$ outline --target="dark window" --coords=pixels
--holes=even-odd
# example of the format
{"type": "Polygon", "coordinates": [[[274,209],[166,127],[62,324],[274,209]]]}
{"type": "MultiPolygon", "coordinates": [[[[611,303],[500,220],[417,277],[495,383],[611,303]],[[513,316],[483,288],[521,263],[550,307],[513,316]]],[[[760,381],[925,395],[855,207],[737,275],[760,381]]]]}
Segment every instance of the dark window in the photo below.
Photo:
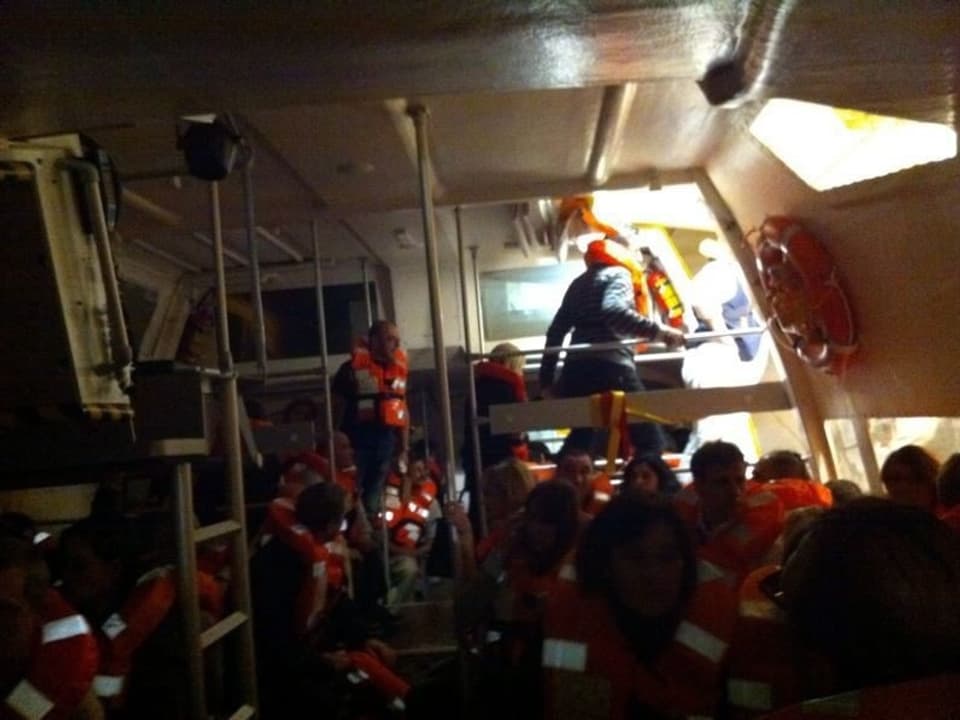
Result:
{"type": "MultiPolygon", "coordinates": [[[[308,288],[263,291],[264,320],[268,358],[279,359],[318,356],[320,351],[315,288],[308,288]]],[[[349,352],[357,338],[366,336],[367,320],[362,283],[328,286],[323,288],[328,349],[329,354],[345,354],[349,352]]],[[[229,297],[229,312],[231,344],[236,361],[252,361],[256,359],[255,331],[256,327],[254,308],[249,294],[234,294],[229,297]]],[[[376,307],[377,300],[375,284],[369,283],[369,290],[372,304],[376,307]]]]}

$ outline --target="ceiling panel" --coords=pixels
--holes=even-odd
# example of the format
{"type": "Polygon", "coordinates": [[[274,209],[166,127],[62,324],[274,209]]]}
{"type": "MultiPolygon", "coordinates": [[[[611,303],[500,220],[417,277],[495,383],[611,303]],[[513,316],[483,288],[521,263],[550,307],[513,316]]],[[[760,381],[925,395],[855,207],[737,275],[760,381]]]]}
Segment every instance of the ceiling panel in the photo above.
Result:
{"type": "Polygon", "coordinates": [[[450,194],[463,196],[475,191],[482,196],[489,194],[486,189],[504,187],[504,197],[511,197],[516,188],[584,175],[602,96],[602,88],[589,89],[436,97],[427,99],[430,115],[430,134],[434,165],[441,182],[450,194]]]}

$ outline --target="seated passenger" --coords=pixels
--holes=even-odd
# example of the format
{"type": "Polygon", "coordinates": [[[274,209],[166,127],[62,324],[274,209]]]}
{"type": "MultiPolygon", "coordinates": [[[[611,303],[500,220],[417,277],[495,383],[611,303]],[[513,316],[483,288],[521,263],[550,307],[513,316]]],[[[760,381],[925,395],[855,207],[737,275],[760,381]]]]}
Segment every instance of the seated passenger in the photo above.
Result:
{"type": "Polygon", "coordinates": [[[482,564],[493,551],[504,546],[510,535],[511,521],[522,509],[528,495],[534,486],[534,479],[524,463],[515,459],[508,459],[484,471],[482,486],[488,533],[479,543],[475,542],[472,526],[460,503],[448,503],[444,510],[446,516],[458,531],[464,575],[468,578],[474,575],[478,563],[482,564]]]}
{"type": "Polygon", "coordinates": [[[832,671],[818,674],[820,685],[809,697],[821,697],[843,692],[843,696],[805,702],[800,706],[776,713],[772,718],[801,718],[816,712],[818,717],[831,718],[842,717],[881,720],[912,718],[943,720],[953,717],[960,702],[960,618],[955,610],[960,596],[960,540],[927,512],[912,507],[866,498],[821,516],[784,566],[780,585],[788,618],[796,639],[811,651],[819,653],[832,671]]]}
{"type": "Polygon", "coordinates": [[[98,661],[97,644],[86,621],[48,583],[48,573],[41,553],[26,541],[3,536],[0,541],[0,674],[0,718],[18,719],[73,720],[103,718],[102,710],[92,689],[98,661]]]}
{"type": "Polygon", "coordinates": [[[392,474],[388,479],[385,490],[383,518],[390,545],[391,604],[409,602],[414,598],[416,583],[421,574],[421,563],[430,551],[436,531],[437,521],[441,515],[437,497],[437,485],[430,477],[426,460],[421,456],[411,461],[407,475],[404,479],[392,474]]]}
{"type": "MultiPolygon", "coordinates": [[[[477,414],[481,418],[488,418],[491,405],[524,402],[528,400],[523,375],[524,357],[517,347],[509,343],[500,343],[491,351],[489,360],[477,363],[474,368],[477,414]]],[[[488,423],[479,425],[478,431],[481,467],[486,469],[512,457],[525,461],[528,457],[527,446],[522,433],[492,434],[488,423]]],[[[479,470],[474,467],[473,435],[471,431],[469,410],[467,406],[462,454],[466,489],[470,497],[470,516],[475,536],[480,537],[476,481],[479,470]]]]}
{"type": "Polygon", "coordinates": [[[296,523],[291,533],[279,533],[258,552],[250,564],[259,680],[265,717],[286,718],[299,709],[310,707],[323,714],[355,711],[352,703],[360,697],[344,691],[352,673],[359,686],[369,684],[381,703],[389,705],[402,700],[408,687],[385,667],[393,662],[393,654],[388,647],[368,637],[365,626],[343,591],[343,579],[330,559],[326,544],[339,533],[344,511],[344,492],[337,484],[319,483],[305,488],[296,501],[296,523]]]}
{"type": "Polygon", "coordinates": [[[541,622],[547,600],[560,586],[575,581],[574,553],[580,528],[585,519],[579,511],[576,493],[568,484],[556,481],[538,484],[527,497],[524,509],[513,524],[511,535],[504,545],[492,551],[481,567],[481,573],[461,591],[457,599],[456,614],[461,640],[482,659],[481,695],[485,710],[493,712],[511,711],[514,717],[538,717],[541,622]]]}
{"type": "Polygon", "coordinates": [[[797,509],[787,515],[783,536],[783,552],[779,562],[759,568],[748,575],[739,589],[738,614],[735,632],[728,659],[727,699],[729,717],[733,720],[749,720],[798,701],[806,696],[802,679],[817,667],[815,659],[803,659],[793,640],[782,608],[777,604],[781,569],[809,530],[826,509],[816,506],[797,509]]]}
{"type": "Polygon", "coordinates": [[[833,500],[833,507],[841,507],[863,496],[863,492],[859,486],[852,481],[844,479],[836,479],[823,484],[831,493],[833,500]]]}
{"type": "Polygon", "coordinates": [[[769,492],[776,495],[781,501],[786,512],[799,508],[812,506],[823,507],[830,507],[833,502],[832,494],[828,488],[810,478],[806,464],[799,454],[790,450],[776,450],[762,456],[754,466],[751,480],[746,483],[746,492],[769,492]]]}
{"type": "Polygon", "coordinates": [[[937,512],[937,494],[936,477],[939,470],[939,462],[927,451],[916,445],[906,445],[892,452],[884,462],[881,468],[880,479],[889,497],[896,502],[915,506],[930,512],[937,512]]]}
{"type": "Polygon", "coordinates": [[[758,492],[744,494],[746,464],[740,451],[735,445],[721,441],[712,441],[701,446],[691,458],[693,482],[676,495],[674,503],[694,539],[698,557],[715,565],[724,573],[731,586],[737,587],[750,571],[764,564],[768,554],[783,529],[784,513],[780,500],[772,493],[758,492]]]}
{"type": "Polygon", "coordinates": [[[555,479],[571,485],[578,494],[581,510],[593,517],[612,497],[614,489],[607,474],[595,470],[591,455],[585,449],[564,445],[556,469],[555,479]]]}
{"type": "MultiPolygon", "coordinates": [[[[113,715],[135,718],[175,718],[188,716],[188,693],[180,614],[173,611],[176,600],[175,572],[169,567],[158,567],[145,572],[140,560],[148,554],[137,541],[134,527],[121,517],[91,517],[75,524],[63,532],[60,539],[64,595],[84,616],[94,630],[99,647],[99,666],[94,685],[97,695],[113,715]]],[[[201,607],[211,621],[222,610],[223,590],[210,576],[198,574],[201,607]]]]}
{"type": "Polygon", "coordinates": [[[960,453],[955,453],[948,458],[941,467],[936,480],[941,519],[956,531],[960,531],[960,453]]]}
{"type": "Polygon", "coordinates": [[[713,574],[698,576],[698,565],[684,525],[671,507],[655,499],[630,494],[616,498],[586,527],[577,559],[577,584],[560,588],[547,602],[542,655],[549,718],[674,718],[695,715],[712,716],[722,696],[721,669],[735,621],[736,603],[733,592],[713,574]]]}
{"type": "Polygon", "coordinates": [[[653,496],[671,497],[681,490],[681,485],[672,469],[664,461],[660,455],[647,453],[639,455],[631,459],[623,471],[623,481],[619,489],[619,493],[638,492],[653,496]]]}

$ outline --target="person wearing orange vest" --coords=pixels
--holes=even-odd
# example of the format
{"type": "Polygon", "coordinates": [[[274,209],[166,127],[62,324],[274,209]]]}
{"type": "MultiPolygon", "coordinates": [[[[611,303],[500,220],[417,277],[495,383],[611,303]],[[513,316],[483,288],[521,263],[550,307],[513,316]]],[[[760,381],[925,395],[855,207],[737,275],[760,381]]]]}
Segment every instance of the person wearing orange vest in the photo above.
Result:
{"type": "MultiPolygon", "coordinates": [[[[145,573],[140,570],[142,551],[132,526],[122,517],[104,516],[84,519],[64,531],[60,539],[63,567],[62,588],[65,598],[78,609],[94,629],[99,649],[99,664],[94,682],[95,693],[109,711],[131,717],[157,717],[176,716],[187,705],[188,691],[182,669],[185,658],[170,655],[170,647],[180,635],[178,613],[172,612],[177,596],[175,571],[170,567],[158,567],[145,573]]],[[[197,580],[202,615],[211,622],[223,613],[223,587],[219,582],[199,572],[197,580]]]]}
{"type": "Polygon", "coordinates": [[[576,575],[573,559],[580,530],[586,519],[579,510],[577,495],[570,485],[553,480],[539,484],[527,495],[523,510],[510,521],[508,537],[504,544],[492,551],[460,593],[457,606],[458,631],[464,643],[473,650],[481,665],[479,698],[485,711],[494,712],[510,706],[515,717],[536,717],[539,697],[539,653],[542,615],[547,602],[560,586],[575,581],[576,575]]]}
{"type": "Polygon", "coordinates": [[[469,510],[475,536],[480,537],[481,526],[479,512],[480,503],[472,501],[477,495],[477,477],[487,468],[495,465],[511,457],[526,461],[529,455],[524,433],[492,434],[489,424],[482,422],[489,417],[490,407],[494,405],[527,402],[527,393],[523,375],[524,357],[517,346],[510,343],[501,343],[494,347],[488,359],[477,363],[474,367],[475,396],[477,401],[476,413],[482,423],[478,428],[481,468],[474,467],[473,436],[471,425],[470,406],[465,407],[464,440],[461,452],[465,476],[465,487],[471,499],[469,510]]]}
{"type": "MultiPolygon", "coordinates": [[[[774,709],[797,702],[805,696],[805,678],[816,676],[819,658],[803,651],[791,635],[782,601],[780,582],[782,564],[762,566],[750,573],[740,587],[737,623],[728,659],[727,697],[729,717],[733,720],[752,720],[774,709]]],[[[783,563],[787,562],[806,534],[826,510],[821,507],[806,507],[788,514],[783,535],[783,563]]]]}
{"type": "Polygon", "coordinates": [[[296,523],[280,532],[254,556],[251,566],[258,670],[265,716],[287,717],[286,713],[312,704],[307,698],[319,699],[317,693],[325,693],[319,707],[332,710],[349,700],[340,678],[358,686],[370,685],[386,704],[401,702],[409,687],[389,669],[392,653],[385,645],[369,638],[364,625],[334,574],[335,567],[326,544],[339,533],[344,512],[344,491],[338,484],[326,482],[309,486],[299,494],[296,504],[296,523]]]}
{"type": "Polygon", "coordinates": [[[547,718],[598,718],[711,716],[718,709],[722,694],[722,667],[733,631],[736,609],[735,596],[712,568],[699,569],[686,529],[669,505],[657,499],[632,494],[615,497],[585,529],[577,559],[577,582],[548,599],[542,648],[547,718]]]}
{"type": "Polygon", "coordinates": [[[832,492],[825,486],[810,478],[803,458],[796,452],[789,450],[776,450],[765,454],[755,463],[751,479],[745,484],[745,491],[748,495],[755,492],[770,492],[781,500],[785,513],[803,507],[820,507],[827,508],[833,505],[832,492]]]}
{"type": "Polygon", "coordinates": [[[960,539],[926,510],[877,498],[864,498],[821,515],[784,565],[780,582],[782,601],[794,638],[829,664],[832,672],[820,674],[820,684],[808,687],[801,704],[766,716],[778,720],[801,718],[892,720],[896,718],[926,718],[944,720],[955,716],[960,699],[957,671],[960,667],[960,621],[955,610],[960,592],[960,539]]]}
{"type": "Polygon", "coordinates": [[[675,496],[674,505],[694,538],[698,557],[721,568],[732,587],[737,588],[749,572],[765,563],[768,555],[783,530],[784,512],[781,501],[773,494],[764,492],[744,493],[746,466],[741,452],[734,444],[713,440],[701,446],[691,458],[692,483],[675,496]]]}
{"type": "Polygon", "coordinates": [[[420,574],[420,561],[430,552],[441,512],[437,498],[437,486],[430,476],[426,460],[421,457],[411,461],[406,477],[390,475],[385,489],[383,519],[390,545],[390,574],[393,587],[390,592],[393,603],[402,603],[413,599],[416,581],[420,574]]]}
{"type": "Polygon", "coordinates": [[[19,539],[4,537],[0,539],[0,676],[0,720],[65,720],[69,718],[98,719],[103,716],[92,687],[98,664],[97,644],[85,619],[63,599],[59,592],[48,586],[48,573],[38,549],[19,539]]]}
{"type": "Polygon", "coordinates": [[[399,467],[405,469],[409,447],[409,415],[406,403],[406,390],[408,367],[406,355],[400,348],[400,337],[396,325],[380,319],[371,325],[366,344],[356,348],[334,377],[331,387],[337,424],[349,437],[356,452],[358,478],[365,508],[373,516],[379,511],[383,486],[395,455],[399,467]]]}
{"type": "Polygon", "coordinates": [[[511,518],[523,509],[527,497],[535,486],[535,479],[525,463],[512,457],[484,470],[483,495],[489,533],[478,542],[475,539],[472,527],[460,503],[448,503],[444,509],[444,514],[457,530],[461,553],[463,574],[469,579],[476,573],[479,564],[483,564],[492,553],[503,548],[509,538],[511,518]]]}
{"type": "MultiPolygon", "coordinates": [[[[644,300],[646,289],[642,268],[622,237],[610,237],[590,243],[585,255],[586,271],[572,281],[546,334],[546,347],[561,346],[567,334],[572,330],[572,343],[609,343],[631,338],[642,338],[664,343],[671,348],[683,347],[684,337],[681,330],[648,319],[644,300]]],[[[567,357],[559,380],[555,385],[554,376],[559,355],[552,353],[544,354],[539,375],[540,390],[544,397],[581,397],[612,390],[639,392],[644,389],[634,363],[634,347],[623,345],[618,348],[575,353],[567,357]]],[[[657,424],[640,422],[629,425],[630,436],[635,452],[660,452],[664,445],[663,433],[657,424]]],[[[597,433],[591,427],[574,428],[563,444],[595,451],[593,444],[597,433]]]]}
{"type": "Polygon", "coordinates": [[[581,510],[592,518],[613,498],[614,488],[607,474],[595,470],[592,459],[588,451],[578,447],[565,445],[561,450],[554,478],[572,486],[578,494],[581,510]]]}

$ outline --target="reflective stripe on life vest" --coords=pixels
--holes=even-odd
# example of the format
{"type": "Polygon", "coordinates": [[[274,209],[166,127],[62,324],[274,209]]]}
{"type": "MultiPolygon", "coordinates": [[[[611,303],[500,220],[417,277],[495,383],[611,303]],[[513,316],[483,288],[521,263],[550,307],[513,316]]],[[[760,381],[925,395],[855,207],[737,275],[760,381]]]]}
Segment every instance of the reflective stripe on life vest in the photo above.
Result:
{"type": "Polygon", "coordinates": [[[97,696],[103,698],[111,698],[119,696],[123,691],[125,676],[97,675],[94,680],[93,686],[97,696]]]}
{"type": "Polygon", "coordinates": [[[48,589],[38,616],[43,622],[36,636],[27,671],[0,704],[0,718],[18,717],[33,720],[43,718],[63,718],[73,713],[90,689],[98,662],[96,641],[88,624],[54,589],[48,589]]]}
{"type": "Polygon", "coordinates": [[[9,694],[5,700],[5,704],[28,720],[40,720],[52,710],[55,706],[54,702],[36,688],[28,680],[21,680],[9,694]]]}
{"type": "Polygon", "coordinates": [[[684,619],[680,624],[673,638],[680,644],[701,655],[714,663],[718,663],[723,657],[729,644],[700,627],[684,619]]]}
{"type": "Polygon", "coordinates": [[[754,681],[738,678],[729,678],[727,685],[727,693],[730,704],[736,707],[757,711],[768,711],[773,709],[773,698],[774,692],[773,687],[770,683],[754,681]]]}
{"type": "Polygon", "coordinates": [[[543,667],[580,672],[584,672],[586,668],[588,647],[586,644],[557,638],[545,638],[543,643],[542,658],[543,667]]]}

